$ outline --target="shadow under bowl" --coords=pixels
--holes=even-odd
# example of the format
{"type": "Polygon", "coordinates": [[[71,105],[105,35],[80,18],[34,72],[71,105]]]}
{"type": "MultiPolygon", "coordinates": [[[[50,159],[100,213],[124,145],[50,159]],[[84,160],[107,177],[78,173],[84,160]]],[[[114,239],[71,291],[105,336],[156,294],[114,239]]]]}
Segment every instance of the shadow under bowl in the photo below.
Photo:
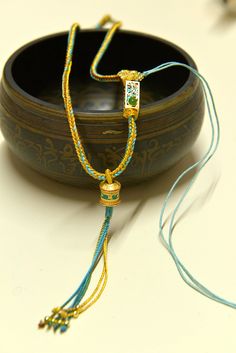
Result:
{"type": "MultiPolygon", "coordinates": [[[[64,65],[68,32],[63,32],[40,38],[29,43],[14,52],[5,65],[0,88],[1,130],[11,150],[23,161],[37,171],[60,182],[85,187],[98,183],[83,170],[77,157],[72,140],[64,108],[61,92],[61,82],[64,65]]],[[[141,82],[141,109],[137,124],[138,135],[132,160],[125,171],[118,177],[121,183],[127,185],[144,181],[164,171],[176,163],[189,152],[200,131],[203,122],[204,108],[203,92],[197,78],[184,67],[173,67],[148,77],[141,82]]],[[[89,29],[79,32],[75,45],[70,83],[72,99],[77,125],[89,161],[96,170],[103,172],[108,168],[114,170],[123,158],[128,134],[126,119],[122,117],[123,93],[121,83],[99,82],[93,80],[89,73],[91,63],[105,35],[106,30],[89,29]]],[[[194,61],[185,51],[170,42],[154,36],[120,29],[115,35],[99,67],[100,74],[112,74],[124,69],[134,69],[142,72],[167,61],[178,61],[196,68],[194,61]]]]}

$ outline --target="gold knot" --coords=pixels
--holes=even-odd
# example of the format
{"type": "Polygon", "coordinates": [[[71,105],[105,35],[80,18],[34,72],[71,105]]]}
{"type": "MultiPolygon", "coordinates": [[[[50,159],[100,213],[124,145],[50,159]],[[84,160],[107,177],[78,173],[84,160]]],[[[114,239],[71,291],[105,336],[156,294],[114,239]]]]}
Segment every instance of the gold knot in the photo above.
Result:
{"type": "Polygon", "coordinates": [[[127,80],[134,81],[140,81],[144,79],[144,75],[142,73],[135,70],[123,70],[119,71],[117,75],[118,75],[122,81],[124,85],[127,80]]]}

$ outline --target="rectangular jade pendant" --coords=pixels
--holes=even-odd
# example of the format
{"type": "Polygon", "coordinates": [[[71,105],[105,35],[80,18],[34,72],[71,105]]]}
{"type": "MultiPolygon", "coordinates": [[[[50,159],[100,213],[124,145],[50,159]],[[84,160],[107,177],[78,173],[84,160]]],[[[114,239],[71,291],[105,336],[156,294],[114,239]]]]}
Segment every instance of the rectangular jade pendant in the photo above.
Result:
{"type": "Polygon", "coordinates": [[[134,116],[136,120],[137,118],[139,113],[140,103],[140,83],[139,81],[127,80],[125,83],[124,112],[123,116],[127,118],[130,116],[134,116]]]}

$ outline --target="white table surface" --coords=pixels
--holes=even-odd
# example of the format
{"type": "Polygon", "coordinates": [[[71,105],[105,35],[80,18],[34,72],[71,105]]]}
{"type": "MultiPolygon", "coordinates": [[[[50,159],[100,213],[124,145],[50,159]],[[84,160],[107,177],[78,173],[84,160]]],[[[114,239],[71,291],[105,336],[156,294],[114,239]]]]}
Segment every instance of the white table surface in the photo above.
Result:
{"type": "MultiPolygon", "coordinates": [[[[0,239],[0,353],[73,353],[77,352],[128,353],[236,353],[236,311],[212,301],[193,291],[181,280],[172,260],[159,241],[158,232],[158,222],[161,204],[170,184],[184,166],[204,153],[210,138],[209,121],[206,115],[201,135],[190,153],[181,163],[153,181],[124,191],[122,204],[115,209],[111,227],[113,235],[109,248],[109,281],[103,296],[95,306],[75,320],[66,334],[60,335],[38,330],[37,325],[39,319],[47,315],[53,306],[61,304],[78,285],[88,266],[103,218],[104,209],[98,204],[96,192],[79,189],[60,184],[37,174],[19,161],[10,153],[2,136],[0,147],[0,226],[1,230],[0,239]]],[[[220,147],[216,156],[201,175],[182,211],[189,208],[176,227],[174,240],[177,251],[183,261],[193,274],[211,289],[228,299],[236,301],[235,214],[236,111],[235,104],[236,80],[236,19],[227,17],[217,0],[205,0],[191,1],[183,0],[109,1],[42,0],[37,2],[26,0],[1,1],[0,30],[0,64],[2,68],[9,55],[19,47],[29,41],[46,34],[69,29],[72,22],[79,21],[83,27],[92,27],[103,14],[108,13],[123,21],[123,28],[151,33],[166,38],[184,48],[195,60],[201,73],[207,78],[213,91],[220,119],[222,132],[220,147]]]]}

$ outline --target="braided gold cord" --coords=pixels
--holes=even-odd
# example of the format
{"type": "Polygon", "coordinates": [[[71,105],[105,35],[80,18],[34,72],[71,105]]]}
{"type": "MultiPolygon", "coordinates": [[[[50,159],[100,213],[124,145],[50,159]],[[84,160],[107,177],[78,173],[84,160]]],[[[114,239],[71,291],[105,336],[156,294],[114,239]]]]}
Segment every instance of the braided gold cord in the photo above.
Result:
{"type": "Polygon", "coordinates": [[[114,23],[107,33],[103,42],[94,59],[91,65],[90,72],[91,76],[96,80],[101,81],[114,81],[119,83],[120,79],[119,75],[115,74],[107,75],[100,75],[97,71],[97,67],[99,62],[103,56],[109,44],[115,33],[120,27],[123,23],[119,21],[114,23]]]}
{"type": "MultiPolygon", "coordinates": [[[[69,36],[68,41],[67,51],[62,83],[62,93],[64,101],[65,108],[70,129],[76,152],[79,160],[85,172],[92,176],[94,178],[100,180],[105,180],[106,178],[105,173],[97,172],[92,166],[88,160],[85,153],[77,127],[73,110],[70,92],[69,85],[69,80],[72,64],[72,56],[73,50],[76,31],[80,26],[76,23],[72,25],[69,36]]],[[[123,157],[120,163],[110,174],[114,178],[123,172],[128,164],[132,156],[135,142],[137,134],[136,133],[136,125],[134,117],[130,116],[128,119],[129,127],[129,131],[127,143],[125,152],[123,157]]]]}

